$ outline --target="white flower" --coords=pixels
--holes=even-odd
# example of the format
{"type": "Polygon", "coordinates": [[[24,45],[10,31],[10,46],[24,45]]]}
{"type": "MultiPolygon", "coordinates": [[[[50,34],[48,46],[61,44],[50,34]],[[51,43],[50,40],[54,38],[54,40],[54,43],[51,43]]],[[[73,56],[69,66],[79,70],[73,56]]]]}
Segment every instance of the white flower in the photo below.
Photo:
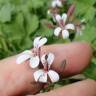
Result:
{"type": "Polygon", "coordinates": [[[48,81],[48,76],[50,79],[52,83],[53,81],[53,83],[58,81],[59,79],[59,74],[56,72],[50,69],[51,66],[54,60],[54,55],[51,53],[50,52],[47,56],[46,54],[41,57],[41,61],[43,65],[44,69],[41,69],[35,72],[34,74],[34,78],[36,82],[47,83],[48,81]]]}
{"type": "Polygon", "coordinates": [[[33,54],[30,50],[25,50],[27,51],[22,52],[18,58],[17,58],[16,62],[17,64],[21,64],[26,61],[29,60],[30,63],[29,64],[31,68],[35,68],[38,67],[39,63],[39,57],[38,56],[34,56],[34,52],[33,54]]]}
{"type": "Polygon", "coordinates": [[[53,0],[51,5],[53,8],[58,7],[62,7],[63,6],[61,1],[59,0],[53,0]]]}
{"type": "Polygon", "coordinates": [[[41,47],[47,42],[47,38],[36,37],[34,40],[34,44],[33,42],[34,48],[36,48],[37,49],[41,47]]]}
{"type": "Polygon", "coordinates": [[[69,38],[69,30],[75,30],[75,28],[74,24],[71,23],[67,24],[66,23],[68,17],[67,14],[64,13],[62,16],[61,18],[61,16],[57,14],[55,17],[56,20],[59,25],[59,27],[55,28],[54,33],[55,36],[59,36],[61,32],[63,38],[65,39],[69,38]]]}
{"type": "Polygon", "coordinates": [[[41,40],[41,37],[37,37],[34,41],[34,45],[33,43],[35,49],[36,48],[36,50],[35,50],[36,52],[33,52],[29,50],[27,50],[20,54],[21,55],[17,58],[16,62],[17,64],[21,64],[26,61],[29,60],[29,64],[31,68],[35,68],[39,66],[40,59],[38,55],[37,56],[37,51],[38,51],[40,47],[44,45],[47,41],[47,39],[46,38],[42,38],[41,40]]]}

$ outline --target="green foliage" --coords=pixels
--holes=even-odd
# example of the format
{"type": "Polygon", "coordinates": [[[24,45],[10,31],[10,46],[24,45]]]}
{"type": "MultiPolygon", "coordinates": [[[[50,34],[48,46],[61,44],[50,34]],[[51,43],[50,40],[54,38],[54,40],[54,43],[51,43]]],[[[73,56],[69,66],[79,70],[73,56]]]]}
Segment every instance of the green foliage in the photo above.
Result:
{"type": "Polygon", "coordinates": [[[14,7],[10,5],[12,4],[7,3],[9,4],[5,4],[5,5],[1,7],[0,14],[0,21],[3,23],[7,22],[11,20],[12,10],[13,12],[14,8],[14,7]]]}
{"type": "MultiPolygon", "coordinates": [[[[70,40],[63,40],[53,37],[53,31],[52,29],[48,29],[44,24],[44,23],[47,19],[50,20],[47,15],[48,5],[49,5],[48,1],[44,0],[0,0],[0,58],[4,58],[11,55],[15,54],[26,49],[28,49],[32,47],[32,44],[33,38],[39,35],[45,36],[49,38],[48,42],[49,44],[51,43],[70,42],[70,40]]],[[[74,14],[79,20],[84,19],[86,20],[86,26],[83,32],[83,35],[79,36],[74,36],[76,37],[72,40],[75,41],[84,41],[88,42],[92,45],[94,53],[96,53],[96,10],[96,0],[68,0],[68,4],[72,4],[73,2],[76,6],[76,9],[74,14]]],[[[94,60],[93,62],[92,60],[92,64],[84,74],[88,77],[90,77],[94,79],[96,79],[96,55],[93,56],[94,60]]]]}
{"type": "Polygon", "coordinates": [[[69,0],[69,2],[74,3],[76,6],[75,14],[81,16],[82,19],[82,15],[84,19],[85,18],[87,20],[92,20],[94,17],[96,10],[94,6],[94,5],[96,2],[96,0],[87,0],[89,1],[85,0],[81,1],[82,0],[69,0]]]}
{"type": "MultiPolygon", "coordinates": [[[[93,49],[93,53],[95,53],[96,51],[96,0],[69,0],[69,3],[74,3],[76,5],[75,16],[77,16],[78,19],[85,19],[86,21],[86,26],[84,30],[82,35],[80,36],[76,36],[74,40],[75,41],[85,41],[90,43],[93,49]]],[[[94,60],[92,60],[91,64],[88,68],[84,73],[86,77],[91,78],[96,80],[96,55],[94,54],[93,56],[94,60]]]]}
{"type": "MultiPolygon", "coordinates": [[[[41,11],[39,9],[39,8],[43,8],[43,7],[46,2],[45,1],[47,0],[40,0],[42,1],[38,0],[0,0],[0,55],[1,53],[0,58],[2,58],[18,53],[18,52],[23,50],[27,48],[31,48],[32,46],[32,42],[33,38],[37,33],[39,29],[40,31],[40,22],[42,14],[39,15],[37,14],[44,12],[46,8],[43,10],[40,12],[41,11]],[[5,55],[2,55],[3,54],[5,55]]],[[[40,32],[43,33],[43,32],[44,31],[40,32]]]]}
{"type": "Polygon", "coordinates": [[[39,21],[37,15],[35,15],[27,14],[26,17],[26,31],[27,31],[29,35],[33,33],[31,32],[33,32],[37,29],[39,25],[39,21]]]}
{"type": "Polygon", "coordinates": [[[96,58],[93,58],[91,66],[90,64],[89,66],[84,73],[85,76],[90,78],[96,80],[96,58]]]}

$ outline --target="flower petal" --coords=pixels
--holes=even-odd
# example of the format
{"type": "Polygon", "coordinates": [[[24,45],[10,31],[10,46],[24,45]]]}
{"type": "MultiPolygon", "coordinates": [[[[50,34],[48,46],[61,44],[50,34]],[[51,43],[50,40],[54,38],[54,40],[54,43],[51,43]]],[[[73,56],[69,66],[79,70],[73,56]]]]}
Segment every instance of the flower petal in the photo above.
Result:
{"type": "Polygon", "coordinates": [[[69,34],[68,30],[63,30],[62,33],[63,38],[65,39],[69,38],[69,34]]]}
{"type": "Polygon", "coordinates": [[[57,0],[56,3],[58,7],[62,7],[62,2],[59,0],[57,0]]]}
{"type": "Polygon", "coordinates": [[[51,82],[53,82],[53,83],[58,81],[59,79],[59,74],[56,72],[52,70],[51,69],[48,73],[48,75],[50,78],[51,82]]]}
{"type": "Polygon", "coordinates": [[[38,46],[39,41],[41,37],[37,37],[34,39],[33,46],[37,48],[38,46]]]}
{"type": "Polygon", "coordinates": [[[52,4],[51,5],[54,9],[57,5],[57,4],[56,0],[53,0],[52,4]]]}
{"type": "Polygon", "coordinates": [[[30,59],[30,63],[29,64],[31,68],[35,68],[38,67],[39,63],[39,57],[37,56],[35,57],[31,57],[30,59]]]}
{"type": "Polygon", "coordinates": [[[53,53],[49,53],[48,56],[47,60],[48,62],[48,66],[50,69],[50,67],[53,62],[55,57],[53,53]]]}
{"type": "Polygon", "coordinates": [[[20,57],[19,55],[16,61],[17,64],[20,64],[27,60],[27,59],[31,58],[32,54],[33,53],[29,50],[27,50],[23,52],[20,54],[20,57]]]}
{"type": "Polygon", "coordinates": [[[62,18],[58,13],[55,17],[57,22],[59,22],[63,19],[62,18]]]}
{"type": "Polygon", "coordinates": [[[66,13],[65,12],[62,16],[62,18],[64,22],[65,24],[67,20],[67,16],[68,17],[66,13]]]}
{"type": "Polygon", "coordinates": [[[75,28],[74,24],[67,24],[65,27],[65,29],[68,29],[75,30],[75,28]]]}
{"type": "Polygon", "coordinates": [[[17,58],[16,63],[19,64],[23,63],[25,61],[30,58],[30,55],[26,54],[22,54],[24,55],[21,55],[17,58]]]}
{"type": "Polygon", "coordinates": [[[39,79],[44,73],[44,71],[43,70],[39,70],[35,72],[34,73],[33,75],[35,80],[37,82],[39,79]]]}
{"type": "Polygon", "coordinates": [[[44,67],[45,62],[47,61],[48,63],[48,68],[50,68],[50,67],[53,62],[55,57],[53,53],[49,53],[49,54],[45,54],[41,57],[41,61],[44,67]],[[46,57],[45,59],[46,55],[49,57],[46,59],[46,57]]]}
{"type": "Polygon", "coordinates": [[[62,29],[59,27],[57,27],[54,31],[54,35],[56,36],[60,36],[59,35],[62,29]]]}
{"type": "Polygon", "coordinates": [[[47,83],[47,73],[46,73],[42,74],[43,75],[39,78],[39,82],[43,83],[47,83]]]}
{"type": "Polygon", "coordinates": [[[35,81],[37,82],[46,83],[47,81],[47,72],[46,74],[43,70],[39,70],[35,72],[34,71],[34,75],[33,73],[35,81]]]}
{"type": "Polygon", "coordinates": [[[38,46],[39,47],[43,46],[47,41],[47,38],[43,38],[41,39],[40,40],[38,46]]]}
{"type": "Polygon", "coordinates": [[[43,56],[42,54],[41,61],[41,62],[43,65],[43,67],[45,62],[46,62],[45,58],[46,54],[44,54],[43,56]]]}
{"type": "Polygon", "coordinates": [[[27,54],[32,55],[32,51],[28,50],[26,50],[20,54],[27,54]]]}

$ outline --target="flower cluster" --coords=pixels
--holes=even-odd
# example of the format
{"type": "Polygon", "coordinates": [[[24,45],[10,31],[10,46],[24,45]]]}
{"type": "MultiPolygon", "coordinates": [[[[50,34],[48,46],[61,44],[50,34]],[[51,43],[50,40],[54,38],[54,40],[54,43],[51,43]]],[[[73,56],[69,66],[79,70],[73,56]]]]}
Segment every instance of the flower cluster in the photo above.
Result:
{"type": "MultiPolygon", "coordinates": [[[[33,48],[31,52],[31,50],[27,50],[21,53],[18,57],[16,61],[17,64],[21,64],[26,61],[30,62],[29,63],[29,66],[34,69],[34,68],[38,68],[38,70],[33,74],[34,78],[35,81],[38,82],[44,83],[53,82],[53,83],[58,81],[59,79],[59,74],[53,70],[52,71],[51,66],[53,63],[55,58],[54,54],[50,52],[47,55],[46,53],[41,56],[41,48],[43,45],[47,43],[47,38],[43,38],[40,36],[35,38],[33,44],[33,48]]],[[[74,11],[74,5],[71,5],[66,13],[64,12],[61,17],[60,13],[59,15],[60,11],[59,13],[59,8],[63,7],[63,3],[64,4],[66,0],[52,0],[51,7],[51,8],[52,9],[48,10],[48,13],[52,16],[54,23],[55,24],[51,23],[47,23],[48,27],[52,27],[50,28],[54,29],[54,35],[58,37],[59,36],[64,38],[62,39],[66,39],[69,38],[70,34],[70,32],[76,31],[78,31],[74,33],[81,34],[82,25],[82,21],[80,24],[74,24],[70,18],[72,15],[74,11]]]]}
{"type": "Polygon", "coordinates": [[[64,12],[61,17],[60,7],[61,9],[63,6],[64,3],[65,5],[66,0],[53,0],[52,2],[52,6],[48,11],[48,15],[50,15],[53,19],[53,21],[57,24],[55,25],[52,23],[47,22],[47,27],[50,27],[51,25],[51,27],[54,31],[54,36],[59,37],[61,37],[62,35],[63,39],[69,39],[71,33],[73,33],[77,35],[81,35],[83,33],[81,32],[83,28],[82,27],[82,23],[76,24],[75,23],[73,18],[72,17],[74,12],[75,6],[73,4],[69,6],[71,7],[68,8],[68,10],[66,13],[64,12]],[[71,19],[73,20],[70,20],[71,19]]]}
{"type": "Polygon", "coordinates": [[[57,82],[59,79],[59,74],[56,72],[50,69],[52,64],[53,64],[54,59],[55,57],[53,53],[45,54],[41,57],[40,50],[43,45],[47,42],[47,38],[36,37],[34,40],[33,46],[34,45],[33,51],[27,50],[20,54],[17,59],[16,62],[17,64],[21,64],[26,61],[30,62],[29,63],[29,66],[32,68],[37,68],[38,66],[38,69],[41,63],[43,66],[43,68],[39,70],[34,73],[34,78],[36,82],[38,82],[47,83],[48,81],[48,75],[49,77],[51,82],[57,82]]]}
{"type": "Polygon", "coordinates": [[[47,42],[47,38],[44,38],[38,37],[34,39],[33,47],[34,45],[33,51],[27,50],[20,54],[21,55],[18,57],[16,62],[18,63],[16,64],[20,64],[27,60],[29,60],[29,64],[31,68],[35,68],[39,66],[40,60],[40,48],[47,42]]]}

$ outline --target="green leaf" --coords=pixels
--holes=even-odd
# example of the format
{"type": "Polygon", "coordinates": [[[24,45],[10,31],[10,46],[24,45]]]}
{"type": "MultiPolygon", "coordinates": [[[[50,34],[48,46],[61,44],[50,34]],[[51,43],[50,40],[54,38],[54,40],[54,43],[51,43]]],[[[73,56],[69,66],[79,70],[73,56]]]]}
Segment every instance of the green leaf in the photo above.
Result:
{"type": "Polygon", "coordinates": [[[45,2],[47,1],[45,0],[32,0],[32,4],[33,8],[38,8],[43,7],[45,2]]]}
{"type": "Polygon", "coordinates": [[[26,14],[26,29],[29,35],[33,33],[31,32],[33,32],[38,28],[39,24],[39,20],[37,16],[36,15],[26,14]]]}
{"type": "Polygon", "coordinates": [[[23,23],[23,19],[24,19],[22,15],[20,14],[22,13],[18,14],[13,22],[6,24],[8,23],[1,25],[3,26],[2,30],[3,29],[2,31],[6,38],[7,39],[11,42],[18,41],[17,43],[19,43],[21,40],[25,35],[25,33],[23,23]]]}
{"type": "Polygon", "coordinates": [[[75,14],[82,17],[83,18],[85,18],[88,22],[88,20],[91,21],[95,15],[96,10],[93,5],[96,3],[96,0],[87,0],[89,1],[83,0],[84,1],[80,0],[70,0],[68,1],[76,5],[76,7],[75,14]]]}
{"type": "Polygon", "coordinates": [[[88,78],[90,78],[96,80],[96,59],[94,63],[94,60],[91,65],[88,67],[84,73],[84,75],[88,78]]]}
{"type": "Polygon", "coordinates": [[[85,26],[85,30],[83,31],[81,36],[77,36],[75,39],[75,40],[86,41],[91,43],[96,37],[96,30],[95,32],[96,28],[91,24],[88,24],[85,26]]]}
{"type": "Polygon", "coordinates": [[[14,11],[14,6],[13,6],[9,3],[4,5],[3,5],[0,10],[0,21],[3,23],[11,21],[12,15],[13,9],[14,11]]]}
{"type": "Polygon", "coordinates": [[[32,39],[28,38],[30,37],[25,37],[22,41],[20,45],[20,49],[23,50],[24,50],[28,49],[32,47],[32,39]]]}
{"type": "Polygon", "coordinates": [[[36,35],[47,36],[48,37],[53,35],[53,30],[46,27],[42,27],[37,31],[36,35]]]}
{"type": "Polygon", "coordinates": [[[19,12],[18,13],[18,14],[14,16],[16,16],[15,21],[18,25],[21,31],[21,32],[25,32],[24,23],[24,17],[23,13],[19,12]]]}
{"type": "Polygon", "coordinates": [[[48,28],[46,24],[44,23],[46,22],[48,22],[44,19],[40,21],[40,28],[37,32],[36,35],[47,36],[48,37],[53,35],[53,29],[48,28]]]}

